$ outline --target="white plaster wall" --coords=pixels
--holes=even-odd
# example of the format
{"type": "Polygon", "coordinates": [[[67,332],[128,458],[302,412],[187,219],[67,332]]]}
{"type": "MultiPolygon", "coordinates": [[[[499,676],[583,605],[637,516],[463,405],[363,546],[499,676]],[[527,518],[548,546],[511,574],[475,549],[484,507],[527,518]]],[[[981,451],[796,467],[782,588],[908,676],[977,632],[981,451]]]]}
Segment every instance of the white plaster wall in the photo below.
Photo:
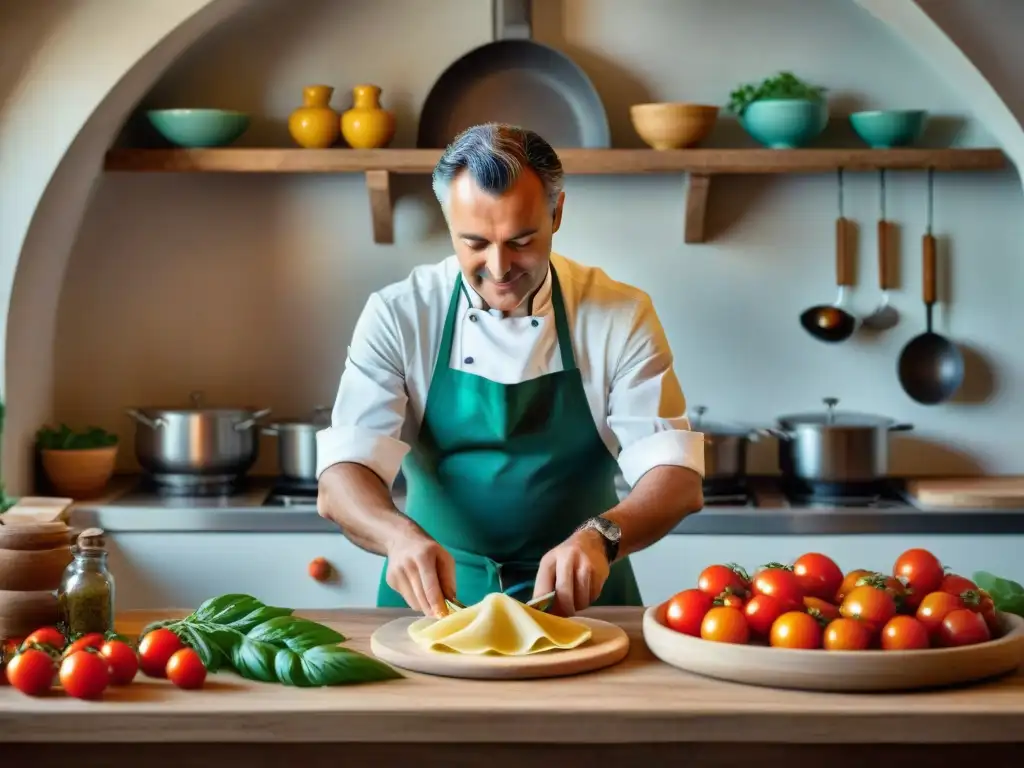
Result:
{"type": "MultiPolygon", "coordinates": [[[[175,396],[196,384],[222,399],[246,398],[294,411],[331,395],[353,319],[368,291],[405,273],[412,264],[444,256],[443,237],[426,232],[432,209],[422,191],[399,204],[400,247],[371,246],[365,200],[359,179],[103,178],[61,291],[58,280],[103,148],[131,104],[182,48],[246,2],[239,0],[200,1],[67,1],[3,6],[0,46],[6,56],[0,87],[0,297],[9,301],[15,266],[23,255],[1,360],[10,411],[3,470],[14,491],[25,490],[29,439],[36,426],[51,415],[118,425],[121,405],[175,396]],[[72,145],[76,133],[99,105],[98,121],[72,145]],[[52,342],[57,300],[61,302],[59,343],[52,342]]],[[[780,409],[812,407],[823,394],[839,394],[847,404],[915,418],[930,436],[968,448],[974,460],[919,446],[899,457],[898,468],[942,469],[979,462],[991,471],[1012,468],[1005,420],[1020,416],[1020,404],[1004,391],[993,404],[922,411],[901,400],[891,373],[892,353],[915,328],[909,319],[896,339],[826,351],[793,333],[796,311],[830,292],[831,183],[813,179],[734,181],[715,190],[716,217],[738,219],[713,246],[682,247],[677,179],[574,180],[572,211],[558,247],[652,291],[668,325],[691,401],[708,403],[719,417],[767,419],[780,409]],[[753,354],[742,354],[738,342],[750,342],[753,354]]],[[[656,98],[720,99],[733,83],[781,66],[882,100],[911,93],[932,109],[962,111],[979,102],[974,92],[952,93],[897,38],[927,53],[935,38],[883,18],[895,37],[844,2],[789,1],[768,13],[745,1],[739,17],[706,3],[647,2],[648,17],[627,14],[608,0],[573,0],[538,12],[539,37],[569,50],[593,76],[612,110],[617,141],[636,144],[621,111],[646,87],[656,98]],[[725,57],[723,40],[744,51],[725,57]],[[624,28],[639,42],[624,44],[624,28]]],[[[334,3],[328,11],[345,16],[316,26],[317,14],[285,14],[247,43],[244,17],[230,24],[219,43],[198,47],[156,92],[166,100],[218,95],[283,120],[305,82],[335,77],[341,90],[355,80],[378,81],[401,113],[415,108],[436,72],[460,50],[485,39],[489,27],[484,4],[446,0],[428,20],[388,0],[371,16],[366,2],[334,3]],[[446,19],[447,38],[423,40],[446,19]],[[203,62],[225,61],[228,69],[203,71],[203,62]]],[[[1005,334],[978,314],[987,309],[1009,324],[1020,319],[1011,306],[1020,188],[1014,177],[984,174],[939,188],[943,228],[967,243],[973,261],[954,259],[954,310],[942,321],[994,360],[1005,378],[1021,367],[1005,334]]],[[[916,234],[920,193],[909,179],[889,207],[916,234]]],[[[875,210],[868,185],[847,199],[867,225],[875,210]]],[[[913,265],[907,264],[902,304],[918,323],[913,265]]],[[[962,140],[986,140],[976,123],[962,140]]],[[[260,33],[260,20],[250,17],[248,33],[260,33]]],[[[407,120],[398,142],[412,137],[407,120]]]]}

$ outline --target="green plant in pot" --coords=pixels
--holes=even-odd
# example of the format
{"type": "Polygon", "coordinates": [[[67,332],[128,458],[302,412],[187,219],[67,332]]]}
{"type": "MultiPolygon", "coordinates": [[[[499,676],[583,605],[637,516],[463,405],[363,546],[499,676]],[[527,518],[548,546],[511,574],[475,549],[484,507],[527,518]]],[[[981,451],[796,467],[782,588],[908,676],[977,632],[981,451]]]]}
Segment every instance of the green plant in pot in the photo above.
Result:
{"type": "Polygon", "coordinates": [[[826,88],[809,84],[788,71],[765,79],[759,84],[743,84],[731,92],[728,110],[735,114],[749,134],[756,140],[768,147],[781,149],[805,146],[818,137],[828,122],[828,109],[825,97],[826,88]]]}
{"type": "Polygon", "coordinates": [[[103,492],[114,472],[118,447],[118,437],[99,427],[91,426],[81,431],[75,431],[66,424],[61,424],[59,428],[43,427],[37,433],[37,446],[40,451],[43,468],[55,491],[63,495],[76,499],[94,498],[103,492]]]}

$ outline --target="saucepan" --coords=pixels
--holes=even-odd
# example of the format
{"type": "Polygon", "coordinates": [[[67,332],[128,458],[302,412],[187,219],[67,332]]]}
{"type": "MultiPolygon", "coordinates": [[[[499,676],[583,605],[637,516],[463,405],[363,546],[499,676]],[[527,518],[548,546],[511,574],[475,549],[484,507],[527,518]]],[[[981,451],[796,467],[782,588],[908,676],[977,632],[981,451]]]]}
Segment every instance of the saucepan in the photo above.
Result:
{"type": "Polygon", "coordinates": [[[278,460],[280,476],[286,480],[304,483],[316,483],[316,466],[317,456],[316,433],[330,425],[329,416],[331,408],[327,406],[316,407],[311,417],[304,419],[293,419],[276,421],[263,428],[263,434],[278,438],[278,460]]]}

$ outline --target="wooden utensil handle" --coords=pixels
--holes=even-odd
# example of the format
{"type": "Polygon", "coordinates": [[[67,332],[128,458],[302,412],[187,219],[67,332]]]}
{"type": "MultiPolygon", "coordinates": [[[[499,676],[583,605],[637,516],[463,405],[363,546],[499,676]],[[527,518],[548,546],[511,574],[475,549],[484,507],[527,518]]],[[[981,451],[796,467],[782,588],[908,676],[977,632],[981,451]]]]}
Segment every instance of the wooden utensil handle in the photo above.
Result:
{"type": "Polygon", "coordinates": [[[889,276],[890,238],[890,223],[884,220],[880,220],[877,227],[878,257],[879,286],[881,290],[886,291],[891,287],[889,276]]]}
{"type": "Polygon", "coordinates": [[[936,270],[936,239],[930,234],[925,234],[922,239],[922,250],[923,264],[922,268],[923,286],[923,296],[925,304],[933,304],[937,301],[936,270]]]}
{"type": "Polygon", "coordinates": [[[851,268],[852,268],[849,249],[848,220],[843,217],[836,219],[836,270],[838,286],[852,286],[854,282],[851,268]]]}

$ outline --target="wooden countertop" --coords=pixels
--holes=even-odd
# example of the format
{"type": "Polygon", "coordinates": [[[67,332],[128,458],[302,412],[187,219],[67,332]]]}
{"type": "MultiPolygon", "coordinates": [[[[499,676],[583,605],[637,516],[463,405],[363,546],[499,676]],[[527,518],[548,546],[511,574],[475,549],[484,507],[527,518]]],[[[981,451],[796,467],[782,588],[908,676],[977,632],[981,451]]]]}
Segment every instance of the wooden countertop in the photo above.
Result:
{"type": "MultiPolygon", "coordinates": [[[[127,689],[110,689],[101,702],[83,702],[56,694],[39,700],[26,697],[6,686],[0,687],[0,742],[406,742],[410,743],[511,742],[614,744],[701,742],[781,742],[805,744],[868,741],[877,743],[1020,742],[1024,724],[1024,674],[964,689],[908,694],[866,695],[823,694],[759,688],[704,679],[662,664],[645,648],[640,629],[641,609],[595,609],[584,614],[621,624],[633,642],[629,656],[620,665],[594,673],[554,680],[503,682],[458,680],[407,673],[403,680],[348,687],[305,689],[249,682],[227,672],[210,676],[204,691],[187,692],[141,676],[127,689]]],[[[348,646],[367,652],[372,631],[402,610],[299,612],[335,626],[350,638],[348,646]]],[[[186,613],[171,610],[160,613],[134,612],[119,616],[119,630],[134,633],[151,620],[186,613]]]]}

